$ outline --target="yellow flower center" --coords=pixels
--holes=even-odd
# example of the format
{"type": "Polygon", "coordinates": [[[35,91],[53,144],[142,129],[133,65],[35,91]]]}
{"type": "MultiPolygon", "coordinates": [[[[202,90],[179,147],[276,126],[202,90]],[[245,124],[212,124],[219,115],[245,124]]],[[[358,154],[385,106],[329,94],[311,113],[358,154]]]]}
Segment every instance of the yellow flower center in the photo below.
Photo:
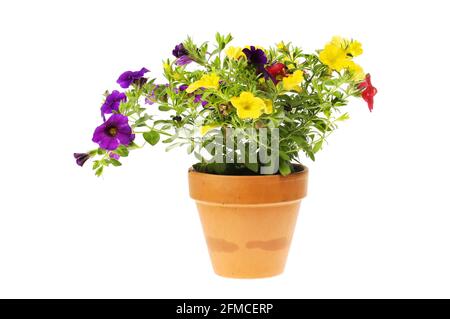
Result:
{"type": "Polygon", "coordinates": [[[107,132],[108,132],[108,135],[112,136],[110,137],[115,137],[117,134],[117,128],[115,127],[110,127],[107,132]]]}

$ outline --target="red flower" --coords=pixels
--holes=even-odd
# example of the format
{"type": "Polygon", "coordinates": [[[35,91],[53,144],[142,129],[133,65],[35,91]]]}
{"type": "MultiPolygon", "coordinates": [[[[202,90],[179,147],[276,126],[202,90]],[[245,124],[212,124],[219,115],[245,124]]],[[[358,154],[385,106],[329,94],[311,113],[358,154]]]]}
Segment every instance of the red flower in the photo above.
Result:
{"type": "Polygon", "coordinates": [[[371,84],[371,78],[370,74],[367,74],[365,80],[358,85],[359,89],[363,90],[361,94],[362,97],[367,103],[370,111],[374,110],[373,109],[374,97],[377,93],[377,89],[371,84]]]}
{"type": "Polygon", "coordinates": [[[279,80],[286,76],[286,66],[282,63],[275,63],[270,66],[267,67],[266,70],[269,75],[273,81],[274,83],[278,83],[279,80]]]}

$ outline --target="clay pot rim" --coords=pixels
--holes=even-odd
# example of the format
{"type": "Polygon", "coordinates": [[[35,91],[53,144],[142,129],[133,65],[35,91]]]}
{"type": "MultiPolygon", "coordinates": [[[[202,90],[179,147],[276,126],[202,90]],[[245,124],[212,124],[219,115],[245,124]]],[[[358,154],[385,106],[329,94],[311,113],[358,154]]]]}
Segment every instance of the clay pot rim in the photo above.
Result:
{"type": "Polygon", "coordinates": [[[282,176],[281,174],[259,175],[236,175],[216,174],[200,172],[196,171],[192,166],[188,169],[188,173],[191,174],[201,175],[215,177],[213,178],[235,179],[256,179],[263,178],[270,179],[270,178],[274,179],[283,178],[283,179],[288,178],[292,178],[297,177],[300,175],[307,174],[308,172],[308,167],[304,165],[300,164],[293,164],[294,166],[304,168],[300,171],[298,171],[290,174],[286,176],[282,176]]]}

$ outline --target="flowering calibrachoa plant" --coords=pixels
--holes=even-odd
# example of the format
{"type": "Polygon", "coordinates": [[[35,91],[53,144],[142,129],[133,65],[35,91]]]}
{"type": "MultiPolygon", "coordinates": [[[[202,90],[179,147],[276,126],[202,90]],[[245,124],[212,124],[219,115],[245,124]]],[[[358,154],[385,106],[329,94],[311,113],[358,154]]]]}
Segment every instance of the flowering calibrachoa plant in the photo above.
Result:
{"type": "MultiPolygon", "coordinates": [[[[105,166],[121,166],[120,159],[129,155],[129,151],[143,147],[147,143],[153,146],[160,142],[167,145],[167,150],[185,145],[189,153],[193,153],[200,162],[193,167],[200,171],[222,174],[259,174],[263,162],[227,144],[219,136],[235,140],[246,148],[259,137],[256,131],[263,129],[270,135],[276,130],[277,143],[269,142],[258,144],[277,156],[277,167],[272,173],[290,174],[294,169],[292,162],[300,162],[299,153],[303,153],[313,160],[330,133],[337,128],[338,123],[349,118],[348,113],[341,111],[351,97],[363,97],[372,112],[374,95],[378,92],[372,85],[370,76],[353,60],[364,52],[359,41],[335,37],[316,53],[307,53],[289,43],[281,42],[274,47],[264,48],[254,45],[244,47],[230,46],[232,35],[223,36],[217,33],[214,47],[206,43],[197,46],[190,38],[174,47],[172,54],[174,58],[163,61],[163,72],[165,80],[161,82],[149,77],[150,71],[145,68],[135,71],[127,71],[120,75],[117,82],[121,89],[107,92],[99,112],[103,121],[94,131],[92,141],[98,144],[98,148],[86,153],[75,153],[76,163],[81,166],[89,159],[93,159],[93,168],[99,177],[105,166]],[[224,159],[233,159],[240,158],[236,162],[224,159]]],[[[249,149],[250,154],[257,151],[249,149]]]]}

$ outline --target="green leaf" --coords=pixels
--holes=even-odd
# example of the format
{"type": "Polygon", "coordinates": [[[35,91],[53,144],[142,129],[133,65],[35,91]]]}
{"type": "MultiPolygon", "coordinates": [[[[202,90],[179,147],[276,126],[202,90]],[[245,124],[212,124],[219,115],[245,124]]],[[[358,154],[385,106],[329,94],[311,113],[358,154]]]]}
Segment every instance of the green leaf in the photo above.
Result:
{"type": "Polygon", "coordinates": [[[154,131],[148,131],[150,132],[146,132],[143,134],[142,135],[147,142],[151,145],[156,145],[159,141],[160,136],[158,132],[154,131]]]}
{"type": "Polygon", "coordinates": [[[95,170],[100,167],[101,163],[99,160],[97,160],[93,162],[93,164],[92,169],[95,170]]]}
{"type": "Polygon", "coordinates": [[[164,143],[171,143],[178,137],[176,136],[172,136],[162,141],[164,143]]]}
{"type": "Polygon", "coordinates": [[[182,143],[176,143],[172,144],[166,147],[165,151],[167,152],[173,149],[182,145],[182,143]]]}
{"type": "Polygon", "coordinates": [[[187,150],[187,154],[191,154],[193,152],[195,148],[195,144],[194,142],[190,142],[192,143],[188,146],[187,150]]]}
{"type": "Polygon", "coordinates": [[[217,32],[215,36],[216,42],[220,45],[222,42],[222,38],[219,32],[217,32]]]}
{"type": "Polygon", "coordinates": [[[312,153],[317,153],[322,147],[322,145],[324,140],[322,139],[316,143],[315,144],[312,151],[314,152],[312,153]]]}
{"type": "Polygon", "coordinates": [[[170,106],[166,105],[160,105],[159,108],[160,111],[168,111],[172,109],[170,106]]]}
{"type": "Polygon", "coordinates": [[[144,116],[140,118],[134,123],[136,127],[138,127],[145,126],[146,124],[145,122],[151,118],[148,114],[145,114],[144,116]]]}
{"type": "Polygon", "coordinates": [[[124,145],[120,145],[115,151],[116,154],[122,157],[127,157],[129,154],[129,150],[124,145]]]}
{"type": "Polygon", "coordinates": [[[344,121],[349,119],[350,117],[348,113],[345,113],[343,114],[339,117],[335,120],[337,121],[344,121]]]}
{"type": "Polygon", "coordinates": [[[292,138],[299,147],[303,148],[303,149],[308,147],[308,144],[305,138],[306,137],[300,136],[294,136],[296,135],[292,136],[292,138]]]}
{"type": "Polygon", "coordinates": [[[103,171],[103,166],[100,167],[96,170],[95,175],[99,177],[100,176],[102,175],[103,171]]]}
{"type": "Polygon", "coordinates": [[[291,172],[291,168],[289,162],[282,160],[281,162],[280,160],[280,165],[279,170],[281,175],[286,176],[290,174],[291,172]]]}
{"type": "Polygon", "coordinates": [[[122,165],[118,160],[111,158],[110,161],[112,165],[118,167],[116,166],[120,166],[122,165]]]}
{"type": "Polygon", "coordinates": [[[284,151],[280,150],[279,153],[280,158],[282,158],[284,160],[289,161],[290,159],[289,157],[284,151]]]}

